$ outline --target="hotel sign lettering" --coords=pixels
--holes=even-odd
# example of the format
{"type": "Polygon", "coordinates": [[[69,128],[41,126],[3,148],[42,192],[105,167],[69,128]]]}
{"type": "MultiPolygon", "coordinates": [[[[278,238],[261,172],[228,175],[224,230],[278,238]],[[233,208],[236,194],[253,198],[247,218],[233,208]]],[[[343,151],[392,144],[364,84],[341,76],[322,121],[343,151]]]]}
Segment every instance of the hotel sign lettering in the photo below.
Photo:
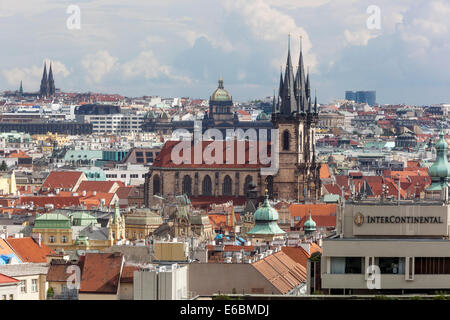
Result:
{"type": "Polygon", "coordinates": [[[445,207],[432,206],[425,208],[425,206],[405,207],[388,206],[384,207],[366,206],[367,207],[358,208],[352,212],[352,231],[354,235],[397,236],[446,236],[449,232],[448,209],[445,207]]]}
{"type": "Polygon", "coordinates": [[[444,223],[441,216],[368,216],[364,217],[360,212],[355,215],[354,221],[355,225],[360,226],[364,223],[385,223],[398,224],[402,223],[413,224],[440,224],[444,223]]]}

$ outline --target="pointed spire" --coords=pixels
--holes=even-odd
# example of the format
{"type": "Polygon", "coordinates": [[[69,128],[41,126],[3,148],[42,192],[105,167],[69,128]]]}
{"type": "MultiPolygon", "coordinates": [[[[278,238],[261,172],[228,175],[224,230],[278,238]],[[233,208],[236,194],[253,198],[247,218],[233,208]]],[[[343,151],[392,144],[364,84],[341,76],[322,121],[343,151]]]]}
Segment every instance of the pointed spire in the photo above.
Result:
{"type": "Polygon", "coordinates": [[[309,70],[309,66],[308,69],[306,81],[305,88],[306,92],[306,96],[309,100],[310,96],[310,87],[309,72],[310,74],[309,70]]]}
{"type": "Polygon", "coordinates": [[[315,94],[314,109],[314,113],[318,114],[317,113],[317,93],[315,88],[315,94]]]}
{"type": "Polygon", "coordinates": [[[23,93],[22,79],[20,82],[19,94],[22,95],[23,93]]]}
{"type": "Polygon", "coordinates": [[[272,110],[272,114],[275,114],[276,112],[276,104],[275,91],[277,90],[274,90],[273,101],[272,110]]]}
{"type": "Polygon", "coordinates": [[[219,83],[218,81],[219,85],[218,88],[223,89],[224,89],[223,80],[222,75],[220,75],[219,79],[219,83]]]}
{"type": "Polygon", "coordinates": [[[52,64],[50,63],[49,73],[48,80],[48,91],[50,96],[54,95],[55,93],[55,86],[53,76],[52,68],[52,64]]]}
{"type": "Polygon", "coordinates": [[[283,84],[283,90],[281,98],[281,108],[280,112],[285,115],[289,115],[297,109],[296,106],[294,87],[294,77],[293,70],[290,53],[290,34],[289,36],[288,54],[287,58],[285,74],[283,84]]]}
{"type": "Polygon", "coordinates": [[[304,66],[302,48],[302,37],[300,34],[300,50],[298,66],[296,74],[295,84],[296,96],[297,100],[298,112],[305,112],[306,107],[305,104],[305,97],[306,93],[305,88],[305,77],[304,66]]]}
{"type": "Polygon", "coordinates": [[[46,61],[45,60],[44,65],[43,76],[42,76],[40,88],[40,95],[41,97],[45,97],[48,96],[49,92],[49,88],[48,84],[47,73],[46,61]]]}

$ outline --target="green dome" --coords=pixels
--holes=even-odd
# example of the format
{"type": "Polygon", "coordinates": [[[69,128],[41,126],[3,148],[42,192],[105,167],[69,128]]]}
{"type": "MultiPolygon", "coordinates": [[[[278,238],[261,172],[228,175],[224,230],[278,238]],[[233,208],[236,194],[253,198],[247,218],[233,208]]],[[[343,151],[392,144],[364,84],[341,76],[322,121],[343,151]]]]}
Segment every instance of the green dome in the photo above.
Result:
{"type": "Polygon", "coordinates": [[[450,177],[450,165],[447,159],[447,150],[448,146],[444,138],[444,133],[442,128],[440,134],[440,139],[437,141],[435,146],[436,150],[436,160],[434,164],[429,168],[429,174],[432,180],[435,181],[439,180],[442,178],[446,179],[450,177]]]}
{"type": "Polygon", "coordinates": [[[228,91],[224,89],[223,82],[222,78],[220,78],[218,87],[213,93],[211,97],[211,101],[232,101],[232,98],[228,91]]]}
{"type": "Polygon", "coordinates": [[[309,219],[305,222],[304,226],[304,230],[307,232],[311,232],[316,230],[316,223],[312,220],[311,215],[311,213],[310,212],[309,219]]]}
{"type": "Polygon", "coordinates": [[[279,217],[277,210],[270,206],[268,199],[268,197],[266,197],[262,205],[256,210],[254,214],[254,218],[255,222],[260,221],[278,221],[279,217]]]}

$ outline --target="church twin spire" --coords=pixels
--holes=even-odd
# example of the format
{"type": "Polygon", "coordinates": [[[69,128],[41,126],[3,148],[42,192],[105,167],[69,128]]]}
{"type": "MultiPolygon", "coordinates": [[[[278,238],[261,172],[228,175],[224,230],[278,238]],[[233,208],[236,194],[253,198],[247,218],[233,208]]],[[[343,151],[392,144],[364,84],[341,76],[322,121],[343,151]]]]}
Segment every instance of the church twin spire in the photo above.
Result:
{"type": "Polygon", "coordinates": [[[46,63],[45,61],[44,66],[43,75],[41,80],[40,91],[40,96],[43,97],[49,97],[54,95],[56,90],[55,87],[52,69],[52,65],[50,64],[49,72],[47,78],[47,70],[46,63]]]}
{"type": "Polygon", "coordinates": [[[281,70],[280,75],[280,82],[277,107],[272,108],[281,114],[287,116],[291,115],[295,113],[299,114],[304,113],[317,113],[317,98],[314,103],[314,110],[312,110],[310,88],[309,71],[305,76],[303,57],[301,38],[300,39],[300,52],[297,70],[294,76],[290,52],[290,37],[289,35],[288,53],[284,78],[281,70]]]}

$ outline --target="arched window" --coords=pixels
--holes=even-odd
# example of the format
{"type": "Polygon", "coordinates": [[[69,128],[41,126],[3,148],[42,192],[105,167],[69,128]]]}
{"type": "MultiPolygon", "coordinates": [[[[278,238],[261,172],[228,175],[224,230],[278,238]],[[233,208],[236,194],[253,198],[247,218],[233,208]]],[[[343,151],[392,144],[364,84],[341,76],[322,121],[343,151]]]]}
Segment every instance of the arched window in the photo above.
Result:
{"type": "Polygon", "coordinates": [[[190,176],[189,175],[185,175],[183,178],[182,187],[182,193],[188,195],[188,196],[192,195],[192,180],[190,176]]]}
{"type": "Polygon", "coordinates": [[[285,130],[283,133],[283,150],[289,150],[290,148],[290,134],[288,130],[285,130]]]}
{"type": "Polygon", "coordinates": [[[267,190],[267,191],[269,198],[273,198],[273,176],[269,176],[265,179],[265,183],[267,190]]]}
{"type": "Polygon", "coordinates": [[[206,175],[203,180],[202,187],[202,194],[208,196],[212,195],[212,186],[211,177],[210,179],[209,175],[206,175]]]}
{"type": "Polygon", "coordinates": [[[253,179],[252,176],[248,175],[247,177],[246,175],[244,186],[244,194],[247,198],[248,197],[248,193],[250,190],[250,188],[249,188],[252,183],[253,179]]]}
{"type": "Polygon", "coordinates": [[[223,186],[223,195],[230,196],[232,195],[232,180],[229,175],[226,175],[224,179],[223,186]]]}
{"type": "Polygon", "coordinates": [[[161,193],[160,186],[160,179],[159,175],[155,175],[153,178],[153,195],[156,195],[161,193]]]}

